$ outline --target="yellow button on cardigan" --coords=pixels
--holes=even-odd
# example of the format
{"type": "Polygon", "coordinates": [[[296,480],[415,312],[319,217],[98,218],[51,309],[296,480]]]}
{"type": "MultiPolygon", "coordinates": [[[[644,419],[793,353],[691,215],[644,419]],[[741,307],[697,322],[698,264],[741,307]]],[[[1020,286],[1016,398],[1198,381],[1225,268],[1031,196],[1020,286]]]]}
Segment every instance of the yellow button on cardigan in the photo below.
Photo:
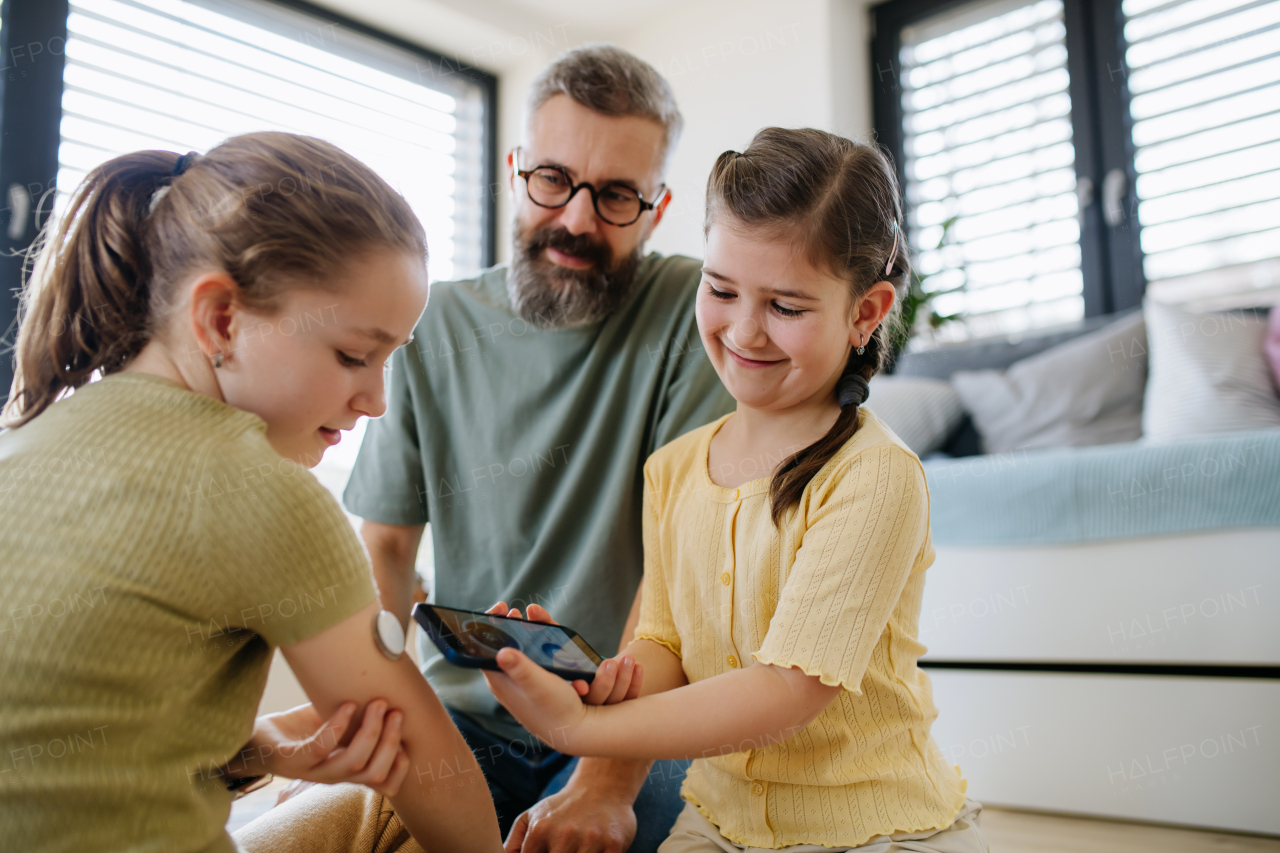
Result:
{"type": "Polygon", "coordinates": [[[769,478],[756,479],[736,489],[719,488],[708,476],[710,438],[731,415],[689,433],[658,450],[645,465],[644,527],[645,569],[639,637],[659,642],[680,656],[690,683],[757,662],[799,669],[843,690],[809,726],[735,745],[739,751],[694,761],[681,793],[736,843],[772,849],[791,845],[857,846],[878,835],[949,827],[962,806],[966,784],[928,734],[935,715],[929,678],[915,664],[925,649],[916,639],[925,572],[935,558],[929,531],[929,497],[919,459],[869,410],[861,409],[857,432],[808,484],[799,503],[776,529],[770,518],[769,478]]]}

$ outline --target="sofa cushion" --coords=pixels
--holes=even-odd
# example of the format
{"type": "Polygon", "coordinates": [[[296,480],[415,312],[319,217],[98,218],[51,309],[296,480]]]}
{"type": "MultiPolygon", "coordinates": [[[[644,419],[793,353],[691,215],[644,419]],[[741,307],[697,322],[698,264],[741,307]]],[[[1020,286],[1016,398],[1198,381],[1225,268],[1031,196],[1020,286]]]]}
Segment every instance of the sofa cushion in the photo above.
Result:
{"type": "Polygon", "coordinates": [[[1014,363],[1006,370],[957,371],[951,381],[980,433],[984,452],[992,453],[1023,449],[1109,444],[1137,440],[1140,436],[1147,345],[1142,314],[1133,313],[1093,331],[1014,363]]]}
{"type": "Polygon", "coordinates": [[[887,375],[876,375],[869,383],[870,393],[865,405],[891,428],[917,455],[922,457],[939,449],[960,423],[965,413],[959,397],[950,383],[940,379],[887,375]]]}
{"type": "MultiPolygon", "coordinates": [[[[1043,331],[1029,336],[1017,334],[900,354],[890,368],[894,376],[917,376],[948,379],[959,370],[1003,369],[1020,360],[1110,324],[1131,313],[1139,313],[1141,309],[1137,307],[1116,313],[1085,318],[1065,328],[1043,331]]],[[[942,453],[956,457],[982,454],[981,439],[969,415],[965,414],[960,423],[941,448],[942,453]]]]}
{"type": "Polygon", "coordinates": [[[1273,381],[1277,388],[1280,389],[1280,303],[1270,309],[1270,326],[1266,342],[1266,350],[1272,373],[1273,381]]]}
{"type": "Polygon", "coordinates": [[[1158,442],[1215,433],[1280,427],[1280,401],[1263,348],[1269,327],[1264,313],[1251,310],[1193,313],[1148,299],[1145,305],[1150,341],[1151,376],[1147,386],[1142,431],[1147,441],[1158,442]]]}
{"type": "Polygon", "coordinates": [[[1014,334],[899,354],[891,369],[894,376],[923,376],[948,380],[958,370],[977,370],[1004,369],[1016,362],[1075,338],[1109,325],[1127,316],[1140,313],[1137,307],[1116,313],[1085,318],[1067,327],[1028,334],[1014,334]]]}

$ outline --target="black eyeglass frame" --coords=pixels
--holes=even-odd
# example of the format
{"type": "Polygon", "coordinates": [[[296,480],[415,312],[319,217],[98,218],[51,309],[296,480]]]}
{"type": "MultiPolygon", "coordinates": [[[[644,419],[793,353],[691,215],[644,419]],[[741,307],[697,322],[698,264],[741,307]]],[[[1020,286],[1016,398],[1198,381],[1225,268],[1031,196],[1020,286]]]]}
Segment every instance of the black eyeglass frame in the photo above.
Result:
{"type": "Polygon", "coordinates": [[[516,175],[525,180],[526,194],[532,203],[545,209],[559,209],[568,205],[580,189],[586,188],[591,194],[593,208],[597,216],[606,223],[618,227],[626,227],[638,221],[646,211],[653,210],[664,200],[668,193],[668,189],[664,183],[653,202],[646,201],[642,193],[634,187],[618,183],[610,183],[599,189],[589,182],[574,183],[565,169],[558,166],[539,166],[526,170],[520,168],[519,154],[520,147],[512,150],[513,164],[516,175]],[[635,218],[625,223],[613,222],[599,210],[599,195],[609,188],[615,186],[622,187],[636,195],[640,202],[640,209],[635,218]],[[545,204],[534,199],[529,188],[529,176],[540,169],[548,169],[561,173],[569,187],[569,194],[563,203],[555,205],[545,204]]]}

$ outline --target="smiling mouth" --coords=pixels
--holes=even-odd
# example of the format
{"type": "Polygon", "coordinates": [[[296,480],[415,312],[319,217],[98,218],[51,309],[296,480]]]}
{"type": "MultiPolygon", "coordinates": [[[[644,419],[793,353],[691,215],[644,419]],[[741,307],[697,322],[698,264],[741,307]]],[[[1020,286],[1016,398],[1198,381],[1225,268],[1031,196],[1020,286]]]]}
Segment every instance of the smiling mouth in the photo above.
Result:
{"type": "Polygon", "coordinates": [[[751,359],[741,355],[726,345],[725,349],[729,354],[735,363],[748,368],[766,368],[780,364],[784,359],[772,360],[763,360],[751,359]]]}
{"type": "Polygon", "coordinates": [[[594,261],[564,252],[553,247],[547,247],[546,252],[551,261],[558,265],[574,269],[587,269],[595,266],[594,261]]]}

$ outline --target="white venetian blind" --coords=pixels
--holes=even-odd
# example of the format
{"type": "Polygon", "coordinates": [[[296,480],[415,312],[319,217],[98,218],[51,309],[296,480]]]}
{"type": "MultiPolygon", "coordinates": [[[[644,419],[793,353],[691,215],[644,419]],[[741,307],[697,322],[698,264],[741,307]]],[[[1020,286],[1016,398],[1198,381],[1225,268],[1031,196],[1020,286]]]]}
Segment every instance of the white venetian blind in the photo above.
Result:
{"type": "Polygon", "coordinates": [[[963,289],[937,296],[933,304],[940,314],[960,313],[961,320],[941,327],[933,341],[961,340],[1054,325],[1080,318],[1084,313],[1067,58],[1061,0],[974,2],[903,29],[901,69],[909,233],[918,270],[929,275],[925,290],[963,289]],[[941,249],[944,222],[956,218],[941,249]]]}
{"type": "Polygon", "coordinates": [[[1123,7],[1137,181],[1138,213],[1148,292],[1156,298],[1237,304],[1275,300],[1280,284],[1280,0],[1124,0],[1123,7]]]}
{"type": "Polygon", "coordinates": [[[263,0],[72,0],[69,17],[58,182],[60,204],[92,167],[124,152],[153,148],[206,151],[228,136],[259,130],[281,130],[321,137],[369,164],[408,199],[427,231],[433,280],[474,273],[482,264],[484,209],[484,96],[479,86],[460,77],[436,74],[422,56],[263,0]]]}

